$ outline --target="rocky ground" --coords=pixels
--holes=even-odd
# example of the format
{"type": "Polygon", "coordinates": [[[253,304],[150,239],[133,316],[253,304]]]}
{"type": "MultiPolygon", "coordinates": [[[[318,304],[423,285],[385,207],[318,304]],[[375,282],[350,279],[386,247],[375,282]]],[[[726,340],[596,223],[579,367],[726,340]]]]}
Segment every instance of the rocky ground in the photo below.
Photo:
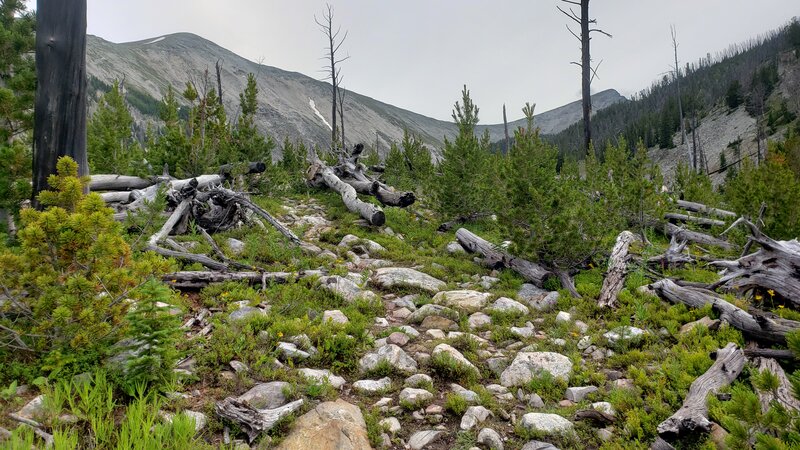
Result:
{"type": "MultiPolygon", "coordinates": [[[[642,404],[642,399],[653,392],[647,374],[663,372],[671,354],[665,349],[693,331],[695,318],[684,310],[663,328],[653,316],[662,307],[657,299],[633,294],[636,283],[623,293],[623,317],[602,317],[593,307],[603,273],[597,269],[576,281],[584,299],[573,299],[566,293],[525,284],[515,274],[488,270],[452,240],[452,234],[435,234],[433,223],[425,225],[424,216],[406,211],[388,211],[386,228],[368,228],[343,210],[333,195],[319,200],[308,196],[268,205],[307,241],[324,249],[322,254],[306,263],[290,253],[294,265],[320,264],[303,283],[271,286],[211,286],[200,292],[187,292],[186,358],[175,369],[187,378],[164,411],[165,419],[180,411],[191,415],[205,440],[241,448],[319,449],[480,449],[627,448],[646,447],[655,430],[631,421],[668,415],[670,406],[642,404]],[[249,430],[246,424],[219,417],[219,404],[248,404],[262,416],[275,418],[269,430],[249,430]]],[[[251,260],[264,258],[262,246],[267,246],[277,268],[282,254],[261,237],[240,231],[218,237],[231,257],[251,260]]],[[[42,402],[41,395],[19,410],[19,415],[34,418],[42,402]]],[[[702,322],[698,336],[708,333],[709,322],[702,322]]],[[[703,364],[683,372],[702,373],[703,364]]]]}

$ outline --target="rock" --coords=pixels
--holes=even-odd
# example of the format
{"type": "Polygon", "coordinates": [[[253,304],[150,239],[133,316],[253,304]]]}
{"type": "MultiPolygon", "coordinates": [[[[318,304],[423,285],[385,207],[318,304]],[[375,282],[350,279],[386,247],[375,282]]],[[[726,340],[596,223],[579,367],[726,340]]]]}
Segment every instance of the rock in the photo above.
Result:
{"type": "Polygon", "coordinates": [[[470,406],[463,415],[460,425],[461,430],[469,431],[470,430],[479,424],[485,421],[488,417],[492,415],[491,411],[482,406],[470,406]]]}
{"type": "Polygon", "coordinates": [[[367,239],[362,239],[358,237],[351,234],[347,234],[349,235],[344,236],[341,241],[338,245],[338,247],[343,248],[353,247],[356,244],[360,244],[364,245],[369,252],[376,253],[382,252],[386,250],[383,246],[371,240],[367,239]]]}
{"type": "Polygon", "coordinates": [[[522,416],[521,425],[530,431],[539,432],[545,434],[558,434],[572,432],[573,430],[573,424],[568,420],[561,416],[556,414],[538,413],[528,413],[522,416]]]}
{"type": "Polygon", "coordinates": [[[241,362],[236,360],[233,360],[229,362],[230,367],[237,373],[245,373],[249,371],[249,369],[247,365],[241,362]]]}
{"type": "Polygon", "coordinates": [[[526,283],[522,285],[517,294],[517,300],[528,304],[533,309],[540,311],[547,311],[553,309],[556,305],[559,298],[559,295],[557,291],[550,292],[539,288],[531,284],[526,283]]]}
{"type": "Polygon", "coordinates": [[[579,333],[585,334],[588,330],[588,324],[582,321],[578,320],[577,319],[574,323],[574,327],[578,330],[579,333]]]}
{"type": "Polygon", "coordinates": [[[297,359],[301,360],[306,359],[310,357],[309,353],[302,350],[298,349],[296,345],[292,343],[284,342],[278,342],[277,349],[284,358],[285,359],[297,359]]]}
{"type": "Polygon", "coordinates": [[[696,321],[687,323],[682,326],[679,331],[680,335],[686,334],[693,330],[696,327],[701,325],[706,327],[709,330],[716,330],[719,326],[721,322],[717,319],[711,319],[707,316],[704,317],[696,321]]]}
{"type": "Polygon", "coordinates": [[[439,316],[448,318],[452,320],[459,320],[459,314],[455,311],[442,305],[426,304],[416,310],[407,318],[410,323],[421,323],[427,316],[439,316]]]}
{"type": "Polygon", "coordinates": [[[615,380],[611,383],[613,387],[629,390],[635,389],[635,384],[633,380],[625,378],[615,380]]]}
{"type": "Polygon", "coordinates": [[[494,430],[490,428],[483,428],[478,434],[477,440],[476,442],[492,450],[504,450],[504,446],[503,441],[500,435],[494,430]]]}
{"type": "Polygon", "coordinates": [[[378,380],[359,380],[353,383],[353,388],[357,391],[372,394],[389,390],[392,384],[391,379],[392,378],[386,377],[378,380]]]}
{"type": "Polygon", "coordinates": [[[523,446],[521,450],[560,450],[552,444],[546,442],[538,441],[533,440],[528,442],[523,446]]]}
{"type": "Polygon", "coordinates": [[[530,325],[523,327],[512,327],[508,330],[513,334],[521,338],[529,338],[533,336],[535,332],[534,326],[530,325]]]}
{"type": "Polygon", "coordinates": [[[444,317],[438,316],[427,316],[420,325],[420,329],[425,330],[433,329],[446,330],[458,330],[458,324],[452,320],[444,317]]]}
{"type": "Polygon", "coordinates": [[[45,402],[45,395],[38,395],[22,407],[16,414],[21,417],[32,420],[36,420],[45,413],[46,409],[45,402]]]}
{"type": "Polygon", "coordinates": [[[572,402],[577,403],[583,400],[588,394],[598,391],[598,388],[594,386],[585,386],[581,387],[570,387],[566,389],[565,396],[566,399],[572,402]]]}
{"type": "MultiPolygon", "coordinates": [[[[195,411],[185,410],[180,413],[189,418],[194,422],[195,432],[200,432],[206,425],[208,421],[206,416],[204,413],[195,411]]],[[[168,423],[172,423],[175,416],[173,413],[161,412],[162,419],[168,423]]]]}
{"type": "Polygon", "coordinates": [[[416,294],[410,294],[412,295],[407,295],[399,298],[393,301],[392,304],[395,308],[400,308],[404,307],[414,312],[417,308],[415,302],[420,296],[416,294]]]}
{"type": "Polygon", "coordinates": [[[499,278],[494,277],[490,276],[481,276],[479,285],[480,284],[484,289],[488,290],[491,289],[494,285],[500,281],[499,278]]]}
{"type": "Polygon", "coordinates": [[[399,395],[399,401],[403,404],[411,405],[413,407],[423,406],[430,402],[434,397],[434,395],[425,389],[409,388],[404,388],[399,395]]]}
{"type": "Polygon", "coordinates": [[[432,357],[443,354],[453,360],[455,364],[464,370],[469,370],[479,379],[481,375],[479,369],[474,365],[456,349],[445,343],[437,345],[431,353],[432,357]]]}
{"type": "Polygon", "coordinates": [[[491,357],[486,360],[486,365],[495,375],[500,376],[504,370],[509,366],[507,357],[491,357]]]}
{"type": "MultiPolygon", "coordinates": [[[[606,428],[599,428],[601,429],[597,429],[595,433],[600,440],[605,442],[611,440],[613,437],[613,433],[610,429],[606,428]]],[[[727,448],[724,446],[719,446],[716,448],[727,448]]]]}
{"type": "Polygon", "coordinates": [[[567,346],[566,345],[566,340],[561,338],[553,338],[555,339],[550,339],[550,342],[555,345],[561,347],[567,346]]]}
{"type": "Polygon", "coordinates": [[[572,372],[572,363],[566,356],[552,352],[519,352],[509,367],[504,370],[500,377],[500,384],[507,387],[524,385],[542,372],[548,372],[554,377],[567,381],[572,372]]]}
{"type": "Polygon", "coordinates": [[[389,344],[397,345],[402,347],[408,343],[410,339],[407,334],[400,332],[394,332],[388,336],[386,342],[389,344]]]}
{"type": "Polygon", "coordinates": [[[399,328],[403,331],[402,332],[406,334],[412,338],[416,338],[421,334],[416,329],[408,325],[404,325],[399,328]]]}
{"type": "Polygon", "coordinates": [[[482,312],[476,312],[469,316],[468,321],[469,328],[473,330],[483,328],[488,326],[492,324],[492,320],[490,316],[482,312]]]}
{"type": "Polygon", "coordinates": [[[443,305],[470,313],[476,312],[480,310],[486,305],[491,294],[470,290],[458,290],[437,293],[433,298],[434,303],[443,305]]]}
{"type": "Polygon", "coordinates": [[[406,287],[419,289],[434,294],[445,287],[446,283],[431,276],[413,269],[405,268],[378,268],[371,281],[377,286],[382,289],[390,289],[394,287],[406,287]]]}
{"type": "Polygon", "coordinates": [[[238,256],[244,251],[245,247],[245,243],[237,239],[229,238],[225,241],[227,246],[233,256],[238,256]]]}
{"type": "Polygon", "coordinates": [[[278,381],[258,384],[245,393],[239,396],[238,400],[245,402],[254,408],[259,409],[274,409],[284,405],[288,400],[285,394],[290,390],[291,386],[288,382],[278,381]]]}
{"type": "Polygon", "coordinates": [[[392,367],[403,373],[414,373],[417,369],[417,364],[403,349],[396,345],[388,344],[380,348],[375,352],[364,355],[359,361],[359,367],[362,372],[368,372],[376,368],[384,360],[392,367]]]}
{"type": "Polygon", "coordinates": [[[611,403],[603,401],[604,402],[595,402],[591,404],[591,408],[610,415],[615,415],[615,411],[611,403]]]}
{"type": "Polygon", "coordinates": [[[360,409],[356,406],[339,399],[334,402],[325,402],[318,405],[312,410],[302,416],[295,421],[288,435],[275,449],[283,450],[326,449],[345,450],[371,450],[364,419],[360,409]]]}
{"type": "Polygon", "coordinates": [[[463,254],[467,252],[464,249],[458,242],[454,241],[449,243],[448,243],[446,247],[446,251],[451,254],[463,254]]]}
{"type": "Polygon", "coordinates": [[[353,281],[347,278],[336,275],[319,277],[320,286],[325,289],[339,295],[349,302],[352,302],[360,298],[368,299],[372,299],[377,296],[371,291],[364,290],[357,284],[353,281]]]}
{"type": "Polygon", "coordinates": [[[394,417],[390,417],[388,418],[384,418],[378,423],[391,434],[394,435],[399,432],[402,428],[400,423],[398,419],[394,417]]]}
{"type": "Polygon", "coordinates": [[[602,335],[611,346],[623,341],[635,342],[645,335],[646,331],[636,327],[628,326],[620,326],[602,335]]]}
{"type": "Polygon", "coordinates": [[[529,398],[528,401],[528,406],[535,408],[543,408],[545,405],[541,397],[537,394],[536,393],[532,393],[529,398]]]}
{"type": "Polygon", "coordinates": [[[416,388],[420,386],[429,386],[433,384],[433,379],[429,375],[420,373],[421,374],[416,374],[409,377],[404,380],[404,386],[409,387],[416,388]]]}
{"type": "Polygon", "coordinates": [[[509,298],[505,297],[500,297],[491,305],[486,309],[493,311],[508,313],[516,313],[525,315],[529,313],[528,307],[521,303],[509,298]]]}
{"type": "Polygon", "coordinates": [[[396,321],[400,321],[401,322],[406,320],[411,316],[412,312],[412,311],[407,308],[403,307],[393,311],[391,313],[392,318],[396,321]]]}
{"type": "Polygon", "coordinates": [[[571,320],[571,314],[563,311],[559,311],[557,315],[555,320],[557,321],[555,322],[570,322],[571,320]]]}
{"type": "Polygon", "coordinates": [[[579,350],[583,350],[587,349],[591,344],[592,346],[592,340],[591,336],[584,336],[577,342],[577,347],[579,350]]]}
{"type": "Polygon", "coordinates": [[[342,377],[334,375],[327,369],[320,369],[302,368],[297,370],[302,376],[311,381],[319,383],[327,382],[336,389],[342,388],[347,381],[342,377]]]}
{"type": "Polygon", "coordinates": [[[258,308],[247,306],[238,309],[230,313],[227,318],[228,322],[239,321],[255,315],[263,315],[265,312],[258,308]]]}
{"type": "Polygon", "coordinates": [[[446,335],[442,330],[438,329],[430,329],[426,330],[426,335],[430,337],[431,339],[438,340],[445,339],[446,335]]]}
{"type": "Polygon", "coordinates": [[[328,310],[323,312],[322,319],[322,323],[347,324],[350,320],[339,310],[328,310]]]}
{"type": "Polygon", "coordinates": [[[423,450],[429,445],[434,443],[445,435],[444,431],[434,430],[426,430],[422,431],[418,431],[411,436],[408,441],[408,445],[411,450],[423,450]]]}

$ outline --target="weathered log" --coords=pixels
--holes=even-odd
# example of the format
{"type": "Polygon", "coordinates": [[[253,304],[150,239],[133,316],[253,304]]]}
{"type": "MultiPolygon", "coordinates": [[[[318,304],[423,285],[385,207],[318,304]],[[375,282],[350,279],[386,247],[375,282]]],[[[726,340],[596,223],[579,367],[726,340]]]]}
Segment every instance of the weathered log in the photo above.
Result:
{"type": "Polygon", "coordinates": [[[178,289],[199,289],[207,286],[213,283],[218,283],[228,281],[241,281],[253,284],[278,283],[288,283],[300,278],[319,275],[315,272],[301,272],[297,273],[285,272],[266,272],[250,271],[228,272],[204,271],[181,271],[163,275],[162,280],[171,286],[178,289]]]}
{"type": "Polygon", "coordinates": [[[764,358],[783,359],[792,360],[796,358],[794,352],[788,349],[775,349],[752,347],[744,348],[745,355],[749,358],[764,358]]]}
{"type": "MultiPolygon", "coordinates": [[[[257,270],[255,267],[232,260],[226,256],[222,250],[204,228],[198,226],[198,230],[206,242],[211,246],[212,250],[217,257],[225,263],[232,267],[235,267],[241,269],[254,271],[257,270]]],[[[187,250],[180,248],[175,249],[185,251],[187,250]]]]}
{"type": "MultiPolygon", "coordinates": [[[[258,161],[254,162],[247,163],[247,169],[246,174],[253,174],[262,173],[266,171],[267,166],[266,162],[258,161]]],[[[226,176],[230,176],[232,171],[237,167],[237,165],[231,164],[226,164],[219,167],[219,174],[226,176]]]]}
{"type": "Polygon", "coordinates": [[[160,242],[166,238],[175,226],[183,217],[189,209],[191,202],[190,198],[182,201],[170,216],[160,230],[155,233],[148,239],[148,243],[146,249],[152,251],[166,257],[171,257],[199,263],[213,270],[227,270],[228,266],[212,259],[205,255],[201,255],[167,249],[160,246],[160,242]]]}
{"type": "Polygon", "coordinates": [[[472,253],[477,253],[483,256],[486,262],[493,268],[509,268],[520,274],[525,280],[530,282],[541,288],[547,280],[557,276],[553,272],[535,263],[516,257],[498,249],[497,247],[466,229],[462,228],[456,231],[456,238],[461,245],[468,251],[472,253]]]}
{"type": "Polygon", "coordinates": [[[109,192],[104,192],[99,194],[105,203],[128,203],[132,201],[131,195],[131,191],[111,191],[109,192]]]}
{"type": "Polygon", "coordinates": [[[743,351],[733,343],[728,343],[724,348],[717,351],[715,362],[707,371],[693,382],[681,408],[657,427],[658,435],[667,440],[674,440],[692,433],[708,433],[711,429],[712,423],[708,418],[708,408],[706,402],[708,394],[717,392],[721,388],[726,386],[735,380],[743,369],[746,361],[743,351]]]}
{"type": "Polygon", "coordinates": [[[710,207],[706,205],[699,203],[682,200],[677,200],[677,206],[682,209],[693,212],[703,213],[704,214],[713,215],[724,218],[734,218],[738,215],[733,212],[716,208],[710,207]]]}
{"type": "Polygon", "coordinates": [[[295,244],[300,246],[301,240],[295,234],[266,211],[254,203],[244,195],[222,187],[218,187],[210,191],[210,195],[222,198],[225,203],[235,202],[252,211],[259,216],[266,220],[283,235],[295,244]]]}
{"type": "Polygon", "coordinates": [[[110,174],[91,175],[89,186],[90,191],[128,191],[136,189],[143,189],[155,184],[157,180],[124,175],[110,174]]]}
{"type": "Polygon", "coordinates": [[[752,314],[728,302],[716,293],[705,289],[679,286],[671,280],[665,279],[649,285],[649,288],[662,298],[674,303],[682,303],[694,308],[701,308],[709,304],[718,313],[720,318],[741,331],[750,338],[763,341],[782,344],[786,343],[786,333],[800,329],[800,322],[774,317],[770,317],[762,311],[752,310],[752,314]]]}
{"type": "Polygon", "coordinates": [[[664,217],[668,220],[675,221],[688,222],[703,226],[724,226],[726,222],[719,220],[692,216],[684,214],[674,213],[666,213],[664,217]]]}
{"type": "Polygon", "coordinates": [[[416,199],[414,192],[398,192],[390,190],[378,181],[363,181],[347,178],[342,178],[342,181],[353,187],[357,193],[365,195],[373,195],[383,206],[406,207],[412,205],[416,199]]]}
{"type": "Polygon", "coordinates": [[[247,435],[250,443],[262,433],[271,429],[282,419],[300,408],[304,401],[300,399],[274,409],[257,409],[244,402],[232,397],[229,397],[215,404],[215,413],[222,418],[237,423],[247,435]]]}
{"type": "Polygon", "coordinates": [[[319,177],[329,188],[340,194],[343,202],[349,211],[358,214],[363,218],[371,225],[376,226],[382,226],[385,222],[385,214],[380,208],[372,204],[361,201],[357,196],[356,190],[351,186],[340,179],[331,168],[318,161],[311,167],[309,179],[313,179],[319,177]]]}
{"type": "Polygon", "coordinates": [[[682,240],[678,240],[674,234],[671,238],[669,247],[664,254],[650,258],[646,261],[651,264],[657,264],[662,267],[662,269],[678,267],[682,266],[687,263],[695,261],[695,258],[683,253],[689,241],[682,240]]]}
{"type": "Polygon", "coordinates": [[[450,230],[455,227],[462,224],[475,221],[483,218],[492,216],[492,213],[474,213],[463,216],[460,216],[450,221],[440,224],[436,231],[445,232],[450,230]]]}
{"type": "Polygon", "coordinates": [[[582,421],[584,420],[589,421],[596,425],[605,426],[612,424],[616,421],[616,418],[612,415],[596,409],[586,409],[584,410],[580,410],[575,413],[574,417],[576,421],[582,421]]]}
{"type": "Polygon", "coordinates": [[[650,445],[650,450],[675,450],[675,447],[660,437],[659,437],[650,445]]]}
{"type": "Polygon", "coordinates": [[[684,240],[700,244],[713,246],[721,248],[725,250],[732,250],[736,247],[726,240],[720,239],[710,235],[694,231],[688,230],[667,222],[664,226],[665,234],[670,237],[674,236],[679,240],[684,240]]]}
{"type": "Polygon", "coordinates": [[[776,241],[761,233],[756,226],[748,221],[744,221],[750,226],[753,234],[750,239],[760,245],[762,249],[733,261],[715,261],[710,264],[726,269],[726,273],[712,287],[732,291],[744,292],[756,288],[760,288],[765,291],[771,290],[789,303],[796,309],[800,309],[800,244],[797,240],[785,241],[776,241]]]}
{"type": "Polygon", "coordinates": [[[769,410],[773,401],[778,403],[788,410],[800,411],[800,401],[794,397],[792,386],[783,369],[775,359],[767,358],[756,358],[753,362],[756,367],[760,372],[767,371],[772,373],[778,380],[778,387],[771,391],[756,389],[758,394],[762,410],[765,414],[769,410]]]}
{"type": "Polygon", "coordinates": [[[637,236],[629,231],[623,231],[618,236],[609,258],[607,273],[602,286],[598,300],[598,307],[615,307],[618,295],[623,287],[627,273],[627,264],[630,257],[629,252],[629,248],[632,243],[639,240],[637,236]]]}

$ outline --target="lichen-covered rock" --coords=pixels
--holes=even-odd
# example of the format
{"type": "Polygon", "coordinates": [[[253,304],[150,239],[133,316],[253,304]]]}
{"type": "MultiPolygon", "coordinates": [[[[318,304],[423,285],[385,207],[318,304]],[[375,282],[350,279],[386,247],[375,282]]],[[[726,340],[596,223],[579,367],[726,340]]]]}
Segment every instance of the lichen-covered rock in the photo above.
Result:
{"type": "Polygon", "coordinates": [[[320,369],[302,368],[297,370],[302,376],[309,380],[319,383],[327,382],[336,389],[342,388],[347,381],[342,377],[334,375],[327,369],[320,369]]]}
{"type": "Polygon", "coordinates": [[[372,283],[382,289],[390,289],[394,287],[403,287],[414,288],[422,290],[432,294],[436,293],[445,287],[446,283],[431,276],[413,269],[405,268],[387,267],[389,268],[381,268],[377,269],[375,274],[372,278],[372,283]]]}
{"type": "Polygon", "coordinates": [[[528,307],[521,303],[512,299],[505,297],[500,297],[491,305],[486,309],[492,311],[496,311],[505,313],[528,314],[529,312],[528,307]]]}
{"type": "Polygon", "coordinates": [[[531,431],[547,434],[559,434],[572,432],[574,428],[573,424],[568,420],[561,416],[556,414],[538,413],[528,413],[522,416],[521,425],[531,431]]]}
{"type": "Polygon", "coordinates": [[[547,372],[554,377],[567,381],[572,372],[572,363],[569,358],[558,353],[550,352],[520,352],[509,366],[503,372],[500,377],[500,384],[507,387],[520,386],[525,384],[543,372],[547,372]]]}
{"type": "Polygon", "coordinates": [[[283,450],[329,449],[334,450],[371,450],[364,419],[361,410],[356,406],[339,399],[334,402],[324,402],[299,418],[293,423],[290,433],[275,449],[283,450]]]}
{"type": "Polygon", "coordinates": [[[245,402],[254,408],[259,409],[274,409],[284,405],[288,400],[285,394],[291,386],[289,383],[281,381],[274,381],[272,382],[259,384],[253,387],[248,391],[238,397],[238,400],[245,402]]]}
{"type": "Polygon", "coordinates": [[[455,348],[445,343],[441,343],[434,348],[431,354],[432,358],[438,355],[445,355],[449,358],[458,366],[463,370],[468,370],[474,374],[474,376],[480,378],[480,370],[474,365],[455,348]]]}
{"type": "Polygon", "coordinates": [[[387,344],[376,351],[365,355],[359,360],[359,366],[361,371],[365,373],[375,369],[384,361],[385,361],[392,367],[403,373],[414,373],[417,369],[417,364],[403,349],[396,345],[391,344],[387,344]]]}
{"type": "Polygon", "coordinates": [[[434,304],[440,304],[469,313],[476,312],[480,310],[487,304],[490,294],[471,290],[458,290],[437,293],[433,298],[434,304]]]}

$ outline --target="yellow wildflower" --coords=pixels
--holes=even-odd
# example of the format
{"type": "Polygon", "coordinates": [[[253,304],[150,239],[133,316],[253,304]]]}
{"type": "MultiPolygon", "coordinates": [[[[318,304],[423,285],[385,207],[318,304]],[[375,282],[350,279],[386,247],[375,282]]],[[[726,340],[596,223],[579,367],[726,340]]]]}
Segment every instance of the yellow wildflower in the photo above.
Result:
{"type": "Polygon", "coordinates": [[[774,289],[771,289],[767,290],[767,293],[771,296],[769,297],[774,297],[775,293],[774,289]]]}
{"type": "Polygon", "coordinates": [[[785,305],[778,305],[778,307],[782,309],[785,308],[785,305]]]}
{"type": "Polygon", "coordinates": [[[763,299],[763,295],[759,294],[756,294],[755,296],[755,300],[757,301],[761,301],[763,299]]]}
{"type": "Polygon", "coordinates": [[[283,333],[282,332],[278,332],[277,335],[278,338],[282,338],[283,337],[283,333]]]}
{"type": "Polygon", "coordinates": [[[172,279],[171,281],[172,283],[176,283],[178,281],[176,279],[172,279]]]}

